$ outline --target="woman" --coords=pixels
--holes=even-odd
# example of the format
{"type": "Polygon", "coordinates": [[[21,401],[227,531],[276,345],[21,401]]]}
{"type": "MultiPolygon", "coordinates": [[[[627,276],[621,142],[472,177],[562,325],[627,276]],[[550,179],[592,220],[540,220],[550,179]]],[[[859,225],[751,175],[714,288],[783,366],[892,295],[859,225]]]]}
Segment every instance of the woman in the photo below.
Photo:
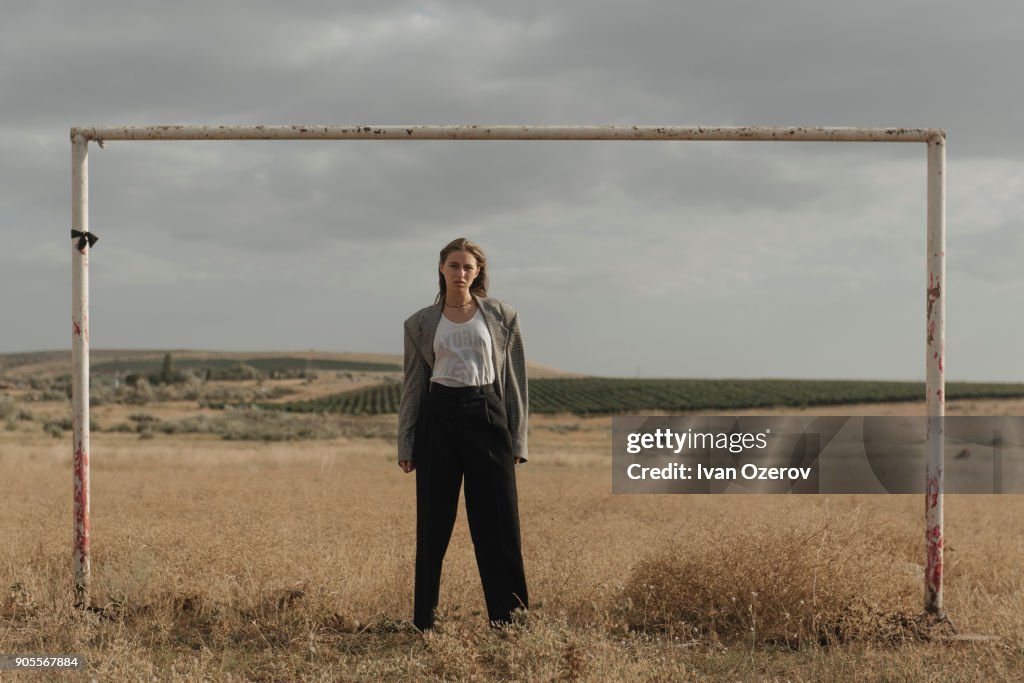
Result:
{"type": "Polygon", "coordinates": [[[486,257],[479,246],[463,237],[448,243],[439,254],[439,292],[434,305],[422,309],[405,321],[405,375],[400,409],[398,460],[404,472],[416,471],[417,539],[415,574],[414,623],[421,630],[432,628],[438,600],[442,564],[455,521],[460,488],[464,476],[468,520],[491,623],[510,623],[512,610],[529,607],[522,556],[514,465],[527,461],[527,390],[524,345],[516,311],[508,304],[487,297],[486,257]]]}

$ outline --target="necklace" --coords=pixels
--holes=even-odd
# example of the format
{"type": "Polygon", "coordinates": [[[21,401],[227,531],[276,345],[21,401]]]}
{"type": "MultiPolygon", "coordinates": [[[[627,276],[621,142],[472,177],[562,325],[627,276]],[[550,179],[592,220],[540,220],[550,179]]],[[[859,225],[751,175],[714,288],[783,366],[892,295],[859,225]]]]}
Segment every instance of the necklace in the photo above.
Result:
{"type": "Polygon", "coordinates": [[[445,305],[448,307],[455,308],[464,308],[472,304],[473,300],[471,298],[471,300],[463,304],[456,305],[447,303],[447,301],[445,305]]]}

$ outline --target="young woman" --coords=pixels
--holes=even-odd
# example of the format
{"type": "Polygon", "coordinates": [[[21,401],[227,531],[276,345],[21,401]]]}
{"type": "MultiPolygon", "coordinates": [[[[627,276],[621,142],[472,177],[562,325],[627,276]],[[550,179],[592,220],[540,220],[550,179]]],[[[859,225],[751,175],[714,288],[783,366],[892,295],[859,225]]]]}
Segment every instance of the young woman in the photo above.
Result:
{"type": "Polygon", "coordinates": [[[456,517],[458,499],[463,477],[468,521],[491,624],[509,622],[514,609],[529,606],[523,566],[514,465],[527,461],[527,389],[524,347],[517,313],[509,304],[487,297],[486,257],[480,247],[463,237],[448,243],[439,254],[439,292],[434,305],[422,309],[405,321],[404,383],[400,409],[398,462],[405,473],[416,471],[417,535],[415,574],[414,623],[421,630],[432,628],[438,600],[442,565],[456,517]]]}

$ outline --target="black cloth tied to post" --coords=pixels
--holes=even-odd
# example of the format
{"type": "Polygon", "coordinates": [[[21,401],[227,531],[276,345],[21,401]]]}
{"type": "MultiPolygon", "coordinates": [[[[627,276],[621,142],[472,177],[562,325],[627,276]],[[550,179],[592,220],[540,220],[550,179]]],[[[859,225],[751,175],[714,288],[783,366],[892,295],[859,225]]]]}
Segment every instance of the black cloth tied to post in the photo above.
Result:
{"type": "Polygon", "coordinates": [[[93,233],[86,231],[79,231],[72,228],[71,233],[72,239],[79,238],[76,248],[80,251],[82,251],[87,243],[90,248],[98,241],[98,237],[93,233]]]}

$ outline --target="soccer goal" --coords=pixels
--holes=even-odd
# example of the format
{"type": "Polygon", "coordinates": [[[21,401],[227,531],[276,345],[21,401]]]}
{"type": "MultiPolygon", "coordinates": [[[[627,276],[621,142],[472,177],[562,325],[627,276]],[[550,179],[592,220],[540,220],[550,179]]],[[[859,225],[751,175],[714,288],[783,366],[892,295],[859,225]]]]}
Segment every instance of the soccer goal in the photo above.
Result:
{"type": "Polygon", "coordinates": [[[943,539],[943,455],[945,272],[945,130],[932,128],[772,127],[597,126],[481,126],[475,125],[347,126],[281,126],[241,125],[217,126],[72,127],[70,131],[72,153],[72,375],[74,499],[74,564],[76,601],[80,605],[88,605],[90,577],[88,256],[96,238],[88,229],[88,142],[95,142],[102,148],[105,141],[178,140],[484,140],[765,141],[926,143],[927,147],[927,283],[925,295],[925,329],[926,397],[928,421],[926,441],[926,529],[925,610],[944,617],[942,594],[943,539]]]}

